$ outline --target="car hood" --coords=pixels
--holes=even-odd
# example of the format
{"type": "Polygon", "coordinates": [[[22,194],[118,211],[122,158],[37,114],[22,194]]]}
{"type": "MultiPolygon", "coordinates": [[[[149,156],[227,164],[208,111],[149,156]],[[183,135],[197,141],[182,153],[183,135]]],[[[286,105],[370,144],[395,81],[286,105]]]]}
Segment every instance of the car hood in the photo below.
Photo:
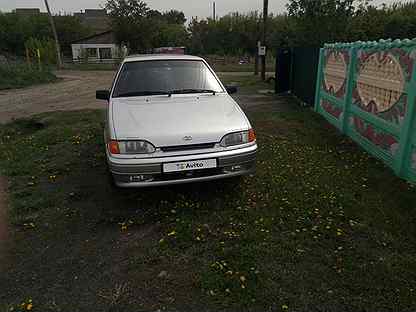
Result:
{"type": "Polygon", "coordinates": [[[235,101],[227,94],[205,95],[181,95],[144,97],[124,98],[115,98],[111,101],[113,124],[117,140],[127,140],[136,139],[147,140],[157,147],[219,142],[225,134],[248,129],[249,123],[245,115],[235,101]],[[190,141],[184,139],[184,137],[193,137],[190,141]]]}

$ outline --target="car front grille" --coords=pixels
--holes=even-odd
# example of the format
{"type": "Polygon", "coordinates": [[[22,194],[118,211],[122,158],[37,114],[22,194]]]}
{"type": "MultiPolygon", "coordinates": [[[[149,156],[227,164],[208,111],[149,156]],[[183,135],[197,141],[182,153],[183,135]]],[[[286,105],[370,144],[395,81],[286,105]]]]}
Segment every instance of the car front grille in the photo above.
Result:
{"type": "Polygon", "coordinates": [[[197,150],[214,148],[215,147],[215,143],[205,143],[203,144],[195,144],[189,145],[171,146],[161,147],[161,150],[164,152],[173,152],[182,151],[197,150]]]}

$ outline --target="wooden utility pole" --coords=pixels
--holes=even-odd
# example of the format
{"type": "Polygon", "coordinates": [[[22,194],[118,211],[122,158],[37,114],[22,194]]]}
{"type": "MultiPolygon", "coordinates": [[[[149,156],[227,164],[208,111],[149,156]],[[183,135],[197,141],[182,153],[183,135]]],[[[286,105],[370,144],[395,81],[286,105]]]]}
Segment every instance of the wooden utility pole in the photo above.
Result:
{"type": "Polygon", "coordinates": [[[56,29],[53,17],[51,13],[50,6],[49,8],[48,0],[44,0],[46,8],[48,13],[49,19],[53,33],[53,35],[55,40],[57,59],[57,65],[58,69],[61,69],[62,67],[62,62],[61,55],[60,46],[56,29]]]}
{"type": "Polygon", "coordinates": [[[213,20],[216,21],[216,3],[214,0],[213,5],[213,20]]]}
{"type": "Polygon", "coordinates": [[[258,76],[259,72],[259,50],[261,45],[260,38],[260,32],[261,16],[258,16],[258,12],[256,10],[256,43],[255,60],[255,64],[254,75],[258,76]]]}
{"type": "Polygon", "coordinates": [[[256,45],[255,60],[255,64],[254,75],[258,76],[259,74],[259,52],[261,44],[260,40],[258,40],[256,45]]]}
{"type": "MultiPolygon", "coordinates": [[[[263,15],[263,41],[262,45],[266,47],[267,47],[266,38],[267,40],[267,31],[268,11],[268,0],[264,0],[263,15]]],[[[263,55],[262,58],[262,80],[266,80],[266,55],[263,55]]]]}

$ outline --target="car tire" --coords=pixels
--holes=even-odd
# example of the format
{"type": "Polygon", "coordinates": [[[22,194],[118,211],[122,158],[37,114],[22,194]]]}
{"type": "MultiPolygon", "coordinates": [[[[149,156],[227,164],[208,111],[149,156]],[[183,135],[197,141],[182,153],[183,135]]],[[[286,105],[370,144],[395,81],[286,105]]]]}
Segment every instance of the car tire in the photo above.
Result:
{"type": "Polygon", "coordinates": [[[110,190],[118,189],[118,187],[116,183],[115,182],[113,175],[110,170],[107,161],[106,164],[106,176],[108,184],[108,185],[110,188],[110,190]]]}

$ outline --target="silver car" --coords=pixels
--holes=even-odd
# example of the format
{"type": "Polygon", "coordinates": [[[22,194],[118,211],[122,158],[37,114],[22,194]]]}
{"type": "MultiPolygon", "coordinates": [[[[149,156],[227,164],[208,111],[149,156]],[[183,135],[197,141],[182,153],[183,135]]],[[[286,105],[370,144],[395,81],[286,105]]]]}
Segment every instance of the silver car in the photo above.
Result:
{"type": "Polygon", "coordinates": [[[120,187],[142,187],[184,183],[219,179],[249,174],[255,171],[257,145],[255,133],[248,119],[242,110],[229,94],[237,91],[235,87],[224,87],[206,61],[199,57],[179,55],[140,55],[126,58],[121,65],[110,90],[97,91],[96,98],[108,101],[105,137],[107,161],[116,185],[120,187]]]}

